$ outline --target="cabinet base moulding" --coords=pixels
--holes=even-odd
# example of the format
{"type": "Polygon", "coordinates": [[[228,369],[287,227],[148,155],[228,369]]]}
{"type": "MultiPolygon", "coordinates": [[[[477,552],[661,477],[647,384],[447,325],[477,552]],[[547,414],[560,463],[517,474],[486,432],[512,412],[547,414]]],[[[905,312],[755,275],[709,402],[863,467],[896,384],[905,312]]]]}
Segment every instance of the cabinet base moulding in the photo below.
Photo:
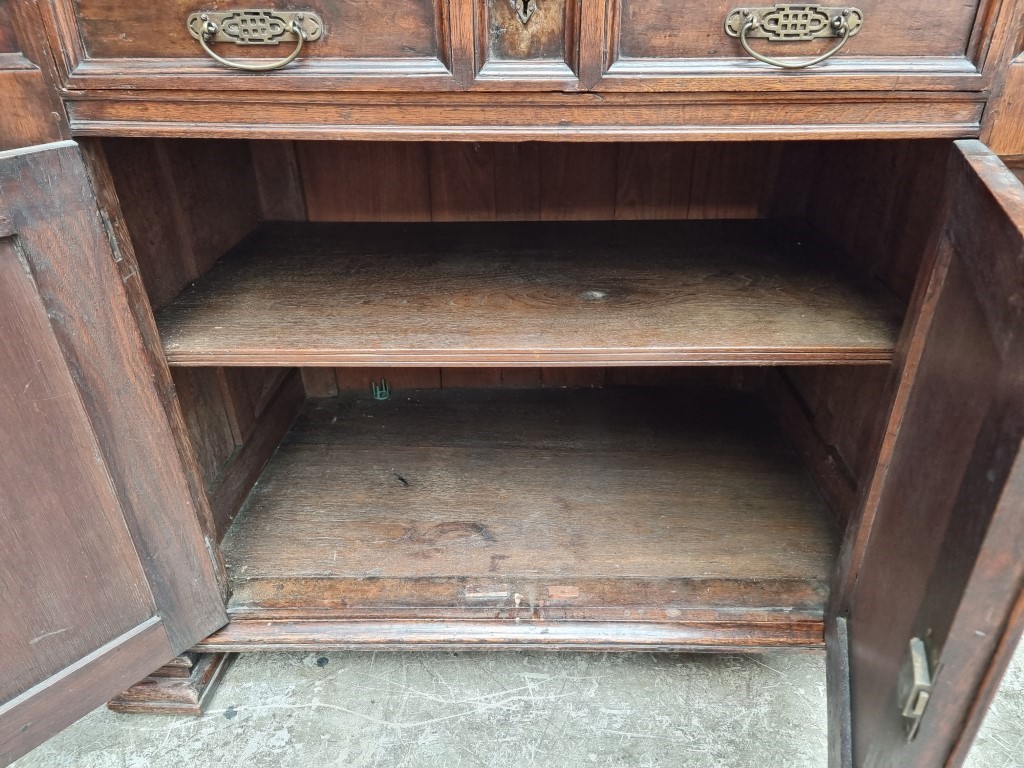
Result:
{"type": "Polygon", "coordinates": [[[216,689],[233,655],[226,653],[216,653],[202,654],[189,652],[179,656],[163,667],[108,702],[108,708],[114,712],[134,714],[156,714],[201,715],[206,704],[216,689]]]}

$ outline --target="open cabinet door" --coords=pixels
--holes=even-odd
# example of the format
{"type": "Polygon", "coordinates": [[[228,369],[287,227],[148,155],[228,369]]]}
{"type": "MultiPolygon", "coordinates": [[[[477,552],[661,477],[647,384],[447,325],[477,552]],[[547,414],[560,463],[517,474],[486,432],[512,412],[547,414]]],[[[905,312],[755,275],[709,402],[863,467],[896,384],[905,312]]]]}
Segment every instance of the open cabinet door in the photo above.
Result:
{"type": "Polygon", "coordinates": [[[162,391],[126,292],[124,263],[107,232],[81,155],[75,143],[65,142],[0,154],[0,764],[5,765],[226,623],[218,561],[201,524],[191,483],[179,454],[165,402],[172,390],[162,391]]]}
{"type": "Polygon", "coordinates": [[[949,167],[949,212],[904,369],[907,382],[896,405],[872,494],[867,500],[860,532],[853,537],[854,582],[846,601],[851,733],[844,756],[834,748],[844,742],[833,732],[833,765],[921,767],[961,765],[1021,633],[1024,611],[1024,451],[1024,187],[983,144],[957,141],[949,167]],[[912,638],[919,638],[921,654],[911,654],[912,638]],[[916,693],[911,662],[919,659],[916,693]],[[904,715],[905,708],[924,712],[919,718],[904,715]]]}

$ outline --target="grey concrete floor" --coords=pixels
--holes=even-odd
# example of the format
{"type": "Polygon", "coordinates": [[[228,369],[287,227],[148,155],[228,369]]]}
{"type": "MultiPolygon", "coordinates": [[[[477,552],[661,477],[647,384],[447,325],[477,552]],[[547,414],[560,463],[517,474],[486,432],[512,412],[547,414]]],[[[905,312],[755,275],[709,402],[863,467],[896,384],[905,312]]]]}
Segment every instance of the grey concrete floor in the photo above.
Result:
{"type": "MultiPolygon", "coordinates": [[[[77,768],[192,768],[242,766],[255,768],[384,767],[390,768],[621,767],[825,768],[826,756],[824,661],[822,654],[686,655],[507,653],[324,653],[320,654],[248,654],[236,659],[204,716],[199,718],[122,715],[99,709],[15,764],[19,768],[70,766],[77,768]]],[[[1024,766],[1024,649],[1019,650],[969,759],[969,768],[1018,768],[1024,766]]]]}

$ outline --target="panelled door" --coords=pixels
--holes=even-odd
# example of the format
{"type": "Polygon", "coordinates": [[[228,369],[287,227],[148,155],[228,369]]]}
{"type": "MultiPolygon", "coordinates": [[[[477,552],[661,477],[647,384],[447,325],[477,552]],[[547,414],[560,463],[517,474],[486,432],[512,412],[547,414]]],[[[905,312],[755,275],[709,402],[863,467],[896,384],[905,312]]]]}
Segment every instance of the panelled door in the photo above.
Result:
{"type": "Polygon", "coordinates": [[[218,561],[201,525],[193,490],[180,458],[160,379],[146,354],[143,334],[129,304],[124,281],[133,279],[107,233],[78,147],[70,141],[0,154],[0,764],[6,764],[226,623],[218,561]]]}
{"type": "MultiPolygon", "coordinates": [[[[903,404],[897,403],[872,496],[865,506],[860,535],[848,541],[842,557],[851,565],[847,599],[840,612],[847,615],[849,710],[833,705],[833,765],[920,767],[961,765],[1024,626],[1024,278],[1024,187],[982,143],[956,142],[949,173],[950,214],[938,245],[930,284],[922,296],[909,365],[917,371],[903,404]]],[[[834,679],[844,671],[832,648],[830,689],[835,695],[847,681],[834,679]]]]}

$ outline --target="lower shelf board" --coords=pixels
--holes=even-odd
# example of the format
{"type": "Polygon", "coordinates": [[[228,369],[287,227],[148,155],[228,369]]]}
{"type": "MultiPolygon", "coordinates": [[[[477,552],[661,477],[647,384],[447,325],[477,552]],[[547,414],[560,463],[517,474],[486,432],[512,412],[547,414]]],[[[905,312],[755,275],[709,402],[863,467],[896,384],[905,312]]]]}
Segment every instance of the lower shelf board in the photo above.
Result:
{"type": "Polygon", "coordinates": [[[447,390],[395,392],[388,402],[361,395],[310,401],[273,457],[222,544],[232,584],[228,626],[196,647],[205,650],[260,648],[542,647],[584,649],[718,649],[730,647],[819,647],[837,541],[823,501],[774,423],[747,396],[666,388],[622,388],[603,390],[447,390]]]}

